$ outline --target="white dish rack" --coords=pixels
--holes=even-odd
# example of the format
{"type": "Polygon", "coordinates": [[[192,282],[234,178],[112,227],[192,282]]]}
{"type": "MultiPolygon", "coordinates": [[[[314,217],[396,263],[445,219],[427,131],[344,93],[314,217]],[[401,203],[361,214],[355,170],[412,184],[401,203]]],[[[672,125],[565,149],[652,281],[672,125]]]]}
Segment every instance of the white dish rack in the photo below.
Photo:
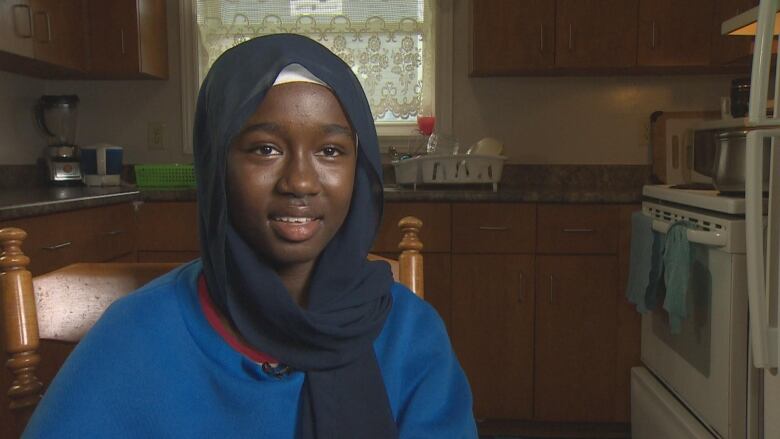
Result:
{"type": "Polygon", "coordinates": [[[425,155],[393,162],[397,185],[413,185],[415,191],[417,184],[493,184],[493,192],[497,191],[497,186],[501,179],[504,163],[508,157],[502,156],[468,154],[452,155],[425,155]]]}

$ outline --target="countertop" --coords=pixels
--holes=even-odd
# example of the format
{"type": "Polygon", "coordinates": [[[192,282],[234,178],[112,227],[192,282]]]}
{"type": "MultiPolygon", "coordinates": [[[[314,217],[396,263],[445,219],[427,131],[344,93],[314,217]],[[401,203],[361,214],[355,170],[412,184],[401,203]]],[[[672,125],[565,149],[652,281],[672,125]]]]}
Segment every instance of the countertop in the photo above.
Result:
{"type": "MultiPolygon", "coordinates": [[[[130,184],[118,187],[106,188],[74,187],[49,187],[29,189],[0,189],[0,221],[124,202],[143,201],[195,201],[196,195],[194,189],[174,190],[140,190],[130,184]]],[[[641,188],[587,189],[563,186],[538,186],[502,188],[495,192],[489,187],[476,189],[467,187],[453,188],[429,188],[415,190],[388,185],[385,189],[385,201],[390,202],[528,202],[551,203],[635,203],[641,201],[641,188]]]]}
{"type": "MultiPolygon", "coordinates": [[[[413,188],[396,186],[393,165],[385,164],[383,171],[385,182],[385,201],[390,202],[524,202],[547,203],[637,203],[641,201],[642,186],[652,179],[652,170],[650,165],[538,165],[508,164],[504,166],[501,181],[497,192],[493,192],[491,185],[432,186],[413,188]]],[[[90,188],[82,186],[66,187],[45,187],[45,177],[35,165],[0,165],[0,221],[123,202],[168,201],[194,201],[196,197],[195,189],[173,190],[141,190],[129,184],[111,188],[90,188]]],[[[123,177],[123,181],[135,182],[134,175],[128,169],[128,174],[123,177]]]]}

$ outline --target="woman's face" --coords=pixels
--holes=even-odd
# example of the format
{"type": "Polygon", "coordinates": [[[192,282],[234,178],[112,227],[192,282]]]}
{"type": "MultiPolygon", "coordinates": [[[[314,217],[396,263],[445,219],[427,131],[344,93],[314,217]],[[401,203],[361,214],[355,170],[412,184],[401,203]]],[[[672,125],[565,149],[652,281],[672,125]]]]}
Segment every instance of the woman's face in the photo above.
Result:
{"type": "Polygon", "coordinates": [[[336,97],[325,87],[310,83],[295,82],[272,87],[231,145],[228,156],[227,180],[229,215],[234,226],[245,240],[269,263],[278,269],[299,264],[313,263],[343,223],[349,209],[355,174],[357,155],[354,132],[336,97]]]}

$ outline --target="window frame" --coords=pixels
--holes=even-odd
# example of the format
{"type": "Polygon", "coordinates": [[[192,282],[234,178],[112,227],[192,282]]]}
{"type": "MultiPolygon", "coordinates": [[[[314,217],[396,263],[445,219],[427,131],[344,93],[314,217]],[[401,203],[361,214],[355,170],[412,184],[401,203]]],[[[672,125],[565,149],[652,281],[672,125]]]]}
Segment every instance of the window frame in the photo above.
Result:
{"type": "MultiPolygon", "coordinates": [[[[433,83],[432,110],[437,119],[437,130],[452,133],[452,42],[453,0],[433,0],[435,44],[432,64],[434,71],[433,83]]],[[[197,54],[198,47],[195,36],[197,21],[195,4],[196,0],[180,0],[179,4],[180,32],[180,59],[182,130],[183,153],[193,154],[193,128],[195,107],[199,88],[197,54]]],[[[418,135],[416,122],[380,122],[376,124],[381,149],[384,153],[391,144],[403,143],[418,135]]]]}

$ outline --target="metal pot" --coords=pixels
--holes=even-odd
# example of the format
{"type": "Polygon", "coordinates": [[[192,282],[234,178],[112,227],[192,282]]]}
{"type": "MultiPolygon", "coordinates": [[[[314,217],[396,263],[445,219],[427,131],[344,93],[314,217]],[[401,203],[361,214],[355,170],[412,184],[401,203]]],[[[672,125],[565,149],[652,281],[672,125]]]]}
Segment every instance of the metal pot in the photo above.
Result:
{"type": "MultiPolygon", "coordinates": [[[[746,135],[748,131],[727,131],[719,134],[716,146],[712,171],[713,184],[719,192],[745,192],[746,135]]],[[[765,138],[763,148],[763,181],[764,191],[768,191],[771,150],[771,138],[765,138]]]]}

